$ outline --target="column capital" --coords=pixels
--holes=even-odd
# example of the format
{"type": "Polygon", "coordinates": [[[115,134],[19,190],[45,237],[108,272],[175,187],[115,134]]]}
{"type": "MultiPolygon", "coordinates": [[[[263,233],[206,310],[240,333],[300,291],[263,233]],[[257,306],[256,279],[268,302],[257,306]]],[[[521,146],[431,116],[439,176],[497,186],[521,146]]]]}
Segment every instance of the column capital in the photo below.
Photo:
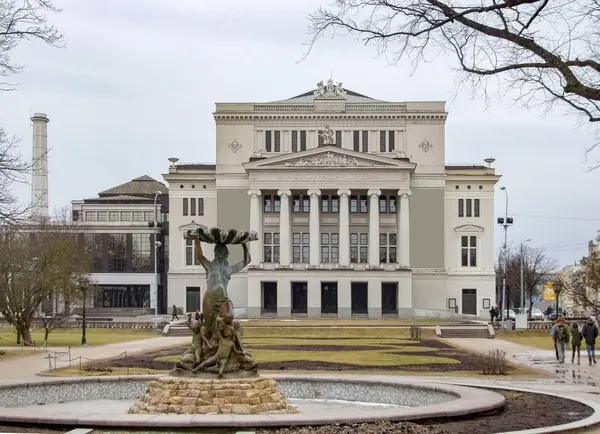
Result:
{"type": "Polygon", "coordinates": [[[408,197],[413,193],[409,190],[398,190],[398,196],[402,197],[402,196],[406,195],[408,197]]]}
{"type": "Polygon", "coordinates": [[[321,194],[321,190],[319,189],[310,189],[312,190],[308,190],[307,194],[310,196],[316,195],[314,196],[320,196],[321,194]]]}
{"type": "Polygon", "coordinates": [[[278,190],[277,194],[281,197],[284,196],[291,196],[291,191],[289,190],[278,190]]]}
{"type": "Polygon", "coordinates": [[[351,190],[349,189],[341,189],[337,191],[337,195],[341,197],[342,196],[350,196],[351,192],[351,190]]]}
{"type": "Polygon", "coordinates": [[[248,192],[247,192],[249,196],[261,196],[261,190],[248,190],[248,192]]]}
{"type": "Polygon", "coordinates": [[[373,190],[368,190],[368,196],[374,196],[372,195],[379,196],[381,195],[381,190],[379,189],[371,189],[373,190]]]}

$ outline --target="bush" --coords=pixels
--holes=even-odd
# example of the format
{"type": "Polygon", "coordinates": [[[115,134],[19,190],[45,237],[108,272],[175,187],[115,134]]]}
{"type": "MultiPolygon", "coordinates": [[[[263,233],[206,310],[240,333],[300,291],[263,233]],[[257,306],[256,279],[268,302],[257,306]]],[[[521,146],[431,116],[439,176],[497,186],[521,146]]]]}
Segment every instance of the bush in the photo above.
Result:
{"type": "Polygon", "coordinates": [[[411,339],[415,339],[420,340],[422,335],[421,327],[419,326],[412,325],[410,328],[410,331],[411,339]]]}
{"type": "Polygon", "coordinates": [[[499,350],[491,350],[481,358],[481,370],[483,375],[507,375],[509,370],[508,363],[506,359],[506,352],[499,350]]]}

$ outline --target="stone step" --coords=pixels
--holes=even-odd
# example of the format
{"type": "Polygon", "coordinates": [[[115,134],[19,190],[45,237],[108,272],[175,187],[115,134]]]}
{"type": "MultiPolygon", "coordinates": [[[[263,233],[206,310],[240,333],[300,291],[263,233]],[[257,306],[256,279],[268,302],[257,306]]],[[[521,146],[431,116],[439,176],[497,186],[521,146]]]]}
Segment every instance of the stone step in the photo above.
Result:
{"type": "Polygon", "coordinates": [[[476,338],[480,339],[485,338],[494,338],[494,336],[490,336],[488,328],[477,328],[472,327],[468,328],[441,328],[441,338],[470,338],[474,339],[476,338]]]}

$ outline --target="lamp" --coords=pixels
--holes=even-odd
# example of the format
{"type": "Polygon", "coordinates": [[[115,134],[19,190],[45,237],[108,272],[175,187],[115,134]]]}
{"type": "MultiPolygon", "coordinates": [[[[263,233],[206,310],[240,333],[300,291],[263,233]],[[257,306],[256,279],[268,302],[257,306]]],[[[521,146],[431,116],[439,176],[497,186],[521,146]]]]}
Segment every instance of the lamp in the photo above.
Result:
{"type": "Polygon", "coordinates": [[[88,278],[80,278],[78,281],[80,289],[82,293],[83,302],[82,309],[82,333],[81,346],[87,346],[86,331],[86,308],[87,290],[89,283],[88,278]]]}
{"type": "Polygon", "coordinates": [[[556,297],[556,317],[558,320],[559,312],[559,296],[562,290],[563,285],[562,282],[558,281],[553,283],[553,287],[556,297]]]}

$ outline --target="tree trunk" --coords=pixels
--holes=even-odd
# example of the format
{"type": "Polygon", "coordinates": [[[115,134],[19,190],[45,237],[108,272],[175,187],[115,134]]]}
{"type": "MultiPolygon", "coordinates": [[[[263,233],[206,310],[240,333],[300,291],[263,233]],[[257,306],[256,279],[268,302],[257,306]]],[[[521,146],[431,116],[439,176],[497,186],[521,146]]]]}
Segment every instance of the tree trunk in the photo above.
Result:
{"type": "Polygon", "coordinates": [[[32,343],[31,337],[30,326],[29,324],[28,324],[24,326],[23,333],[23,340],[26,345],[31,345],[32,343]]]}
{"type": "Polygon", "coordinates": [[[21,333],[19,327],[15,327],[16,331],[17,342],[16,340],[17,345],[20,345],[21,341],[21,333]]]}
{"type": "Polygon", "coordinates": [[[48,340],[49,334],[51,330],[47,327],[46,329],[45,327],[44,338],[44,342],[45,344],[48,340]]]}

